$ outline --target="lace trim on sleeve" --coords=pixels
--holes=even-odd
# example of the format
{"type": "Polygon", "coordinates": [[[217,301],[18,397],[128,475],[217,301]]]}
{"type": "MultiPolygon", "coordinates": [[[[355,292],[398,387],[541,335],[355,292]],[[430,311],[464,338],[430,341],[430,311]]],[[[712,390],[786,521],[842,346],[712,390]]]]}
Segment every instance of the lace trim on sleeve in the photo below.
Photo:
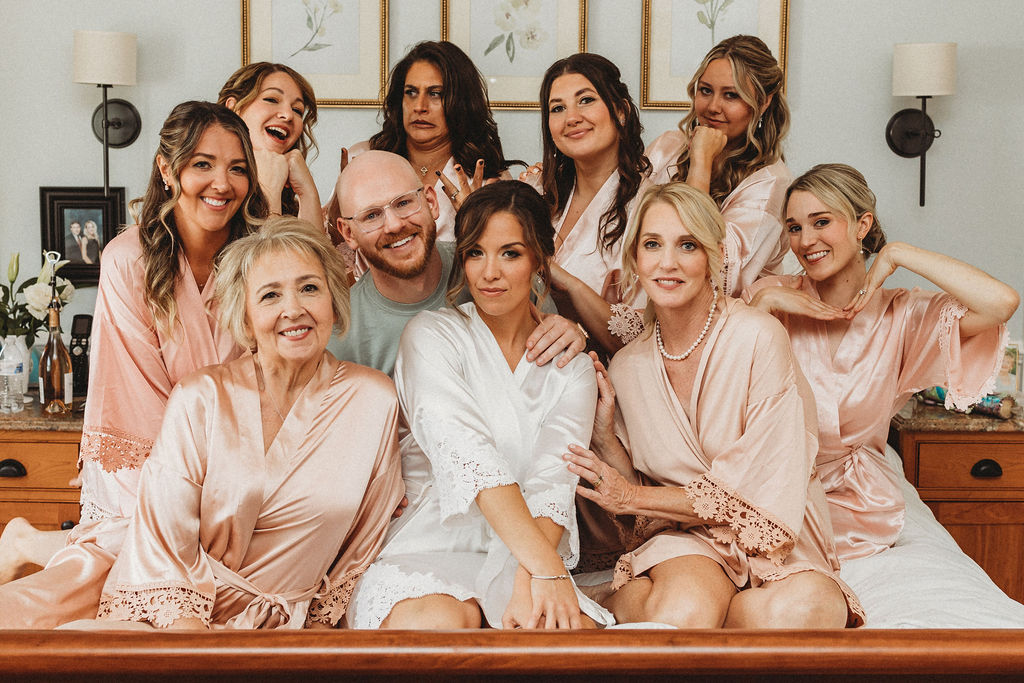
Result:
{"type": "Polygon", "coordinates": [[[643,320],[643,313],[625,304],[617,303],[611,305],[611,316],[607,324],[608,330],[626,345],[642,334],[645,328],[643,320]]]}
{"type": "Polygon", "coordinates": [[[83,434],[80,446],[80,461],[88,461],[97,462],[106,472],[113,472],[123,468],[135,469],[140,468],[149,455],[154,441],[123,431],[112,428],[87,425],[83,429],[83,434]]]}
{"type": "Polygon", "coordinates": [[[421,443],[428,455],[438,490],[442,523],[451,518],[466,514],[470,509],[480,491],[506,485],[518,485],[517,479],[498,460],[486,458],[472,444],[480,443],[480,436],[454,423],[445,416],[421,408],[419,421],[423,424],[444,425],[442,429],[430,430],[440,437],[430,446],[421,443]]]}
{"type": "Polygon", "coordinates": [[[180,618],[192,618],[199,619],[208,626],[210,621],[214,599],[196,590],[190,584],[173,584],[175,585],[117,586],[113,595],[106,596],[101,600],[97,614],[98,618],[122,621],[148,621],[158,627],[167,627],[180,618]]]}
{"type": "Polygon", "coordinates": [[[567,544],[563,542],[559,544],[559,553],[567,569],[573,569],[579,561],[579,535],[576,522],[574,506],[572,500],[566,501],[566,495],[558,495],[557,489],[551,489],[526,496],[526,501],[532,517],[537,518],[543,517],[549,519],[568,532],[567,544]]]}
{"type": "Polygon", "coordinates": [[[120,516],[116,513],[108,510],[102,507],[93,500],[86,500],[81,503],[80,523],[84,523],[93,522],[116,518],[120,516]]]}
{"type": "Polygon", "coordinates": [[[313,622],[319,622],[333,626],[337,624],[345,614],[357,582],[366,570],[368,566],[360,566],[343,575],[337,584],[332,585],[329,577],[324,577],[321,590],[314,595],[307,612],[306,624],[313,622]]]}
{"type": "Polygon", "coordinates": [[[764,556],[776,565],[781,565],[795,546],[796,536],[790,529],[740,497],[725,486],[705,473],[682,488],[692,500],[695,514],[701,518],[718,522],[721,526],[709,525],[708,529],[720,543],[738,542],[749,554],[764,556]]]}
{"type": "MultiPolygon", "coordinates": [[[[964,412],[988,394],[994,392],[996,387],[995,381],[1001,362],[1003,354],[998,354],[995,366],[979,392],[975,394],[968,394],[963,392],[961,387],[957,386],[950,380],[950,344],[954,329],[954,323],[958,321],[970,310],[957,299],[950,297],[945,303],[940,312],[940,319],[938,335],[940,354],[946,366],[945,371],[947,390],[945,401],[945,408],[964,412]]],[[[1007,337],[1007,332],[1004,325],[1000,342],[1000,349],[1005,348],[1007,337]]]]}

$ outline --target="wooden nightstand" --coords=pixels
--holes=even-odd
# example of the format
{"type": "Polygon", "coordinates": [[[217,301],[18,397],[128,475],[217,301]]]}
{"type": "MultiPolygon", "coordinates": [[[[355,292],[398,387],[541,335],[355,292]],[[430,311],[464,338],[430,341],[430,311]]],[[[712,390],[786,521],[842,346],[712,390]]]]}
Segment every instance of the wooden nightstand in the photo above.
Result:
{"type": "Polygon", "coordinates": [[[58,417],[42,416],[38,401],[27,405],[23,412],[10,415],[0,415],[0,530],[13,517],[24,517],[38,529],[53,529],[68,528],[79,521],[79,489],[69,486],[69,481],[78,475],[77,465],[82,426],[81,413],[58,417]]]}
{"type": "Polygon", "coordinates": [[[891,422],[890,441],[901,453],[907,479],[917,487],[920,496],[965,552],[976,561],[1012,599],[1024,601],[1024,425],[1020,405],[1010,420],[954,413],[940,407],[921,404],[911,401],[891,422]]]}

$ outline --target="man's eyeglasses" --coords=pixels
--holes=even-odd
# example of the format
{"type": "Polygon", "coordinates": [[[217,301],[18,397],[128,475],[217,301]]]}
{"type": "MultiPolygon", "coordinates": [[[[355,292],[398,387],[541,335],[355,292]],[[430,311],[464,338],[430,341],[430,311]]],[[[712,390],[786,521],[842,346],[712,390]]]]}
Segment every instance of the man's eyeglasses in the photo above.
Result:
{"type": "Polygon", "coordinates": [[[398,218],[409,218],[421,208],[421,201],[418,195],[425,189],[422,187],[405,193],[394,198],[384,206],[370,207],[359,212],[354,216],[340,216],[345,220],[349,220],[355,222],[362,232],[369,234],[378,231],[384,226],[386,209],[391,209],[398,218]]]}

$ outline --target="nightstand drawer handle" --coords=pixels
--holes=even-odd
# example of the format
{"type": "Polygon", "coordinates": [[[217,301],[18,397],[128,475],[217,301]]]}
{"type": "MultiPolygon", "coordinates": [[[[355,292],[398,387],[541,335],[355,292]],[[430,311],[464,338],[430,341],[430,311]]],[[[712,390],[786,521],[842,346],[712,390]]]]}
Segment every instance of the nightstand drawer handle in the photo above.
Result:
{"type": "Polygon", "coordinates": [[[1002,476],[1003,472],[1001,466],[994,460],[986,458],[975,463],[971,469],[970,473],[972,477],[979,478],[997,478],[1002,476]]]}
{"type": "Polygon", "coordinates": [[[27,471],[24,465],[20,462],[14,459],[6,459],[0,462],[0,477],[9,478],[27,477],[27,471]]]}

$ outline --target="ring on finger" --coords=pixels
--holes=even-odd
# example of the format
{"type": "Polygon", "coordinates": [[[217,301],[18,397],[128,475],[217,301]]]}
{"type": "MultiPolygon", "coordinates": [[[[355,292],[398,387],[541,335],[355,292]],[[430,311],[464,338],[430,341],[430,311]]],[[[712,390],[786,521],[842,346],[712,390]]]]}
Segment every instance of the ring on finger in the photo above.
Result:
{"type": "Polygon", "coordinates": [[[861,289],[859,290],[858,291],[858,295],[863,295],[867,293],[867,290],[865,289],[861,289]]]}
{"type": "Polygon", "coordinates": [[[593,489],[598,490],[603,482],[603,476],[599,475],[598,479],[593,482],[592,485],[593,489]]]}
{"type": "Polygon", "coordinates": [[[460,194],[460,190],[456,189],[453,193],[449,195],[450,200],[454,201],[456,197],[460,194]]]}

